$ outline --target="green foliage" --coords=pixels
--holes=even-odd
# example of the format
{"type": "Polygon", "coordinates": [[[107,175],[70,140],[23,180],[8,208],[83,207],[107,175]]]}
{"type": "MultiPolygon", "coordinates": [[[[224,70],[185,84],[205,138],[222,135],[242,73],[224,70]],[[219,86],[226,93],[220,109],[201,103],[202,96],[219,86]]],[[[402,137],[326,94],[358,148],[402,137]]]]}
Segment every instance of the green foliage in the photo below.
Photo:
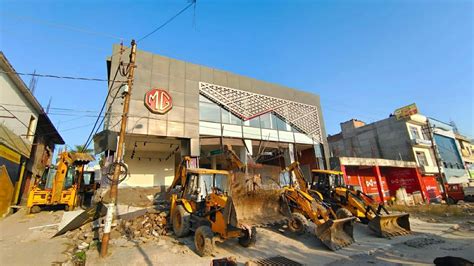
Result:
{"type": "Polygon", "coordinates": [[[74,147],[70,152],[74,153],[76,152],[80,152],[87,153],[93,155],[93,149],[85,149],[83,150],[84,145],[74,145],[74,147]]]}
{"type": "Polygon", "coordinates": [[[77,261],[81,262],[85,262],[86,260],[86,254],[85,250],[81,250],[83,251],[79,251],[74,254],[74,259],[77,261]]]}

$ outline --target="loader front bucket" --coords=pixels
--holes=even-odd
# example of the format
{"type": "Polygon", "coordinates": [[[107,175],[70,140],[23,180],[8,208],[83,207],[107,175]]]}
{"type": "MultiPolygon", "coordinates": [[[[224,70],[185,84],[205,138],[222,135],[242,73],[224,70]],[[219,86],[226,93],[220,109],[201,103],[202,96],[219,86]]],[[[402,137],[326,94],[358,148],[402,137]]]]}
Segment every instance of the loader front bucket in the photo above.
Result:
{"type": "Polygon", "coordinates": [[[234,205],[237,215],[237,219],[240,224],[244,224],[258,226],[270,225],[276,223],[283,222],[286,218],[279,211],[279,197],[282,192],[274,191],[260,191],[256,194],[233,196],[234,205]]]}
{"type": "Polygon", "coordinates": [[[409,218],[409,214],[405,213],[401,214],[378,215],[368,223],[368,227],[373,231],[379,236],[389,238],[396,236],[406,235],[411,233],[409,218]]]}
{"type": "Polygon", "coordinates": [[[326,221],[324,224],[317,226],[316,231],[316,235],[322,242],[325,245],[330,249],[334,251],[339,249],[350,245],[355,241],[353,235],[353,224],[356,218],[354,217],[350,217],[346,218],[326,221]]]}

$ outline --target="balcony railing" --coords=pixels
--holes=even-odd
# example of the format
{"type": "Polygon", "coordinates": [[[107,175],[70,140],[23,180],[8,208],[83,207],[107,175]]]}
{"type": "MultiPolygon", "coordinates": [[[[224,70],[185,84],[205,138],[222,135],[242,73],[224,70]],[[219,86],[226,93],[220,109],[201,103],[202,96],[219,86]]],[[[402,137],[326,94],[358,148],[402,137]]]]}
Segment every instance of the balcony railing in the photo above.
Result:
{"type": "Polygon", "coordinates": [[[421,165],[420,168],[421,172],[424,173],[437,173],[439,171],[437,167],[435,166],[429,166],[421,165]]]}
{"type": "Polygon", "coordinates": [[[412,145],[417,146],[431,146],[431,142],[432,141],[423,139],[417,138],[415,138],[411,140],[412,144],[412,145]]]}

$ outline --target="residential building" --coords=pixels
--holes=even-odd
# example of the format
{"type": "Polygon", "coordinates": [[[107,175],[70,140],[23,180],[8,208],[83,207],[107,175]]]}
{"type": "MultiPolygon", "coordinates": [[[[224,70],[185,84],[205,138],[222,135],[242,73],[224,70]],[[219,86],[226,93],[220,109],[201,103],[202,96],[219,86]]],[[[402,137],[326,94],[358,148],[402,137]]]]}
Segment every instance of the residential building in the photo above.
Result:
{"type": "Polygon", "coordinates": [[[448,124],[432,118],[429,118],[430,125],[433,129],[433,137],[438,153],[443,174],[447,183],[450,184],[465,184],[469,182],[469,174],[466,169],[461,151],[461,147],[459,143],[456,139],[456,134],[452,126],[448,124]]]}
{"type": "Polygon", "coordinates": [[[416,162],[422,174],[431,176],[439,172],[438,170],[429,135],[425,129],[427,124],[427,117],[417,114],[415,114],[399,120],[396,116],[391,116],[385,119],[368,124],[362,121],[354,119],[341,123],[341,132],[335,135],[328,136],[328,141],[330,148],[331,156],[338,157],[350,157],[373,158],[416,162]]]}
{"type": "Polygon", "coordinates": [[[26,198],[30,183],[35,176],[41,175],[46,165],[50,164],[55,144],[64,144],[64,141],[41,106],[21,78],[17,75],[15,70],[1,51],[0,53],[0,96],[0,166],[4,165],[6,169],[15,193],[12,197],[12,203],[17,204],[23,196],[26,198]]]}
{"type": "Polygon", "coordinates": [[[460,134],[455,134],[456,139],[460,148],[462,159],[464,162],[465,167],[468,172],[469,177],[469,181],[473,186],[474,184],[474,141],[473,139],[469,139],[466,137],[460,134]]]}
{"type": "Polygon", "coordinates": [[[357,190],[359,190],[370,196],[375,200],[381,202],[387,201],[396,196],[397,190],[402,187],[409,193],[419,193],[423,200],[439,201],[441,198],[441,193],[439,189],[438,182],[434,176],[428,176],[422,177],[415,162],[374,158],[346,157],[339,157],[337,158],[332,158],[331,163],[332,168],[341,170],[344,174],[346,184],[353,187],[357,190]]]}
{"type": "MultiPolygon", "coordinates": [[[[136,57],[137,65],[132,93],[125,143],[124,161],[129,167],[130,174],[119,186],[170,186],[175,170],[182,157],[186,155],[194,156],[194,166],[218,169],[223,168],[225,161],[218,155],[222,153],[222,145],[230,144],[244,162],[252,159],[256,162],[284,167],[296,159],[304,157],[303,167],[309,174],[310,168],[326,168],[328,163],[326,159],[327,146],[319,96],[305,92],[208,67],[138,50],[136,57]]],[[[109,100],[113,110],[106,120],[104,131],[94,136],[95,152],[104,152],[107,157],[106,164],[112,162],[112,156],[116,148],[116,138],[120,125],[120,115],[122,111],[122,99],[109,100]]],[[[120,63],[120,56],[112,56],[108,62],[109,79],[113,79],[120,63]]],[[[122,89],[120,81],[125,81],[127,77],[119,76],[111,87],[111,95],[122,89]]],[[[120,46],[114,46],[113,54],[119,54],[120,46]]]]}

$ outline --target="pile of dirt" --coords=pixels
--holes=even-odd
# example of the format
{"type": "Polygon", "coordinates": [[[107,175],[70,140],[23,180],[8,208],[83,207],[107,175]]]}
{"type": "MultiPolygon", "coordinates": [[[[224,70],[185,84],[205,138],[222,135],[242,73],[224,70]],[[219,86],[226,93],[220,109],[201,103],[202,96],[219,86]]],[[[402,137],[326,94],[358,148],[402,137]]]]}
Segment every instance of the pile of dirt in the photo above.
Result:
{"type": "Polygon", "coordinates": [[[474,204],[470,203],[460,203],[455,205],[439,204],[429,204],[416,206],[394,205],[390,206],[389,209],[391,211],[406,212],[415,217],[419,218],[428,222],[440,222],[452,218],[456,219],[463,218],[471,219],[474,215],[474,204]]]}
{"type": "Polygon", "coordinates": [[[129,240],[141,241],[146,242],[162,235],[166,235],[168,230],[167,229],[167,220],[168,212],[164,211],[158,213],[148,213],[144,215],[138,217],[132,220],[122,221],[116,229],[124,236],[129,240]]]}
{"type": "MultiPolygon", "coordinates": [[[[168,211],[152,209],[154,210],[148,210],[143,214],[136,216],[130,215],[128,219],[116,220],[112,225],[112,229],[110,233],[110,245],[130,247],[140,243],[144,243],[156,240],[162,236],[170,234],[167,219],[169,215],[168,211]]],[[[98,249],[103,233],[104,217],[93,222],[88,223],[72,231],[67,232],[65,236],[71,240],[71,244],[66,251],[71,257],[71,262],[76,263],[86,259],[82,258],[88,250],[93,249],[98,249]]]]}
{"type": "MultiPolygon", "coordinates": [[[[117,203],[137,207],[148,207],[153,206],[155,199],[159,197],[161,194],[165,193],[165,189],[162,187],[124,187],[118,189],[117,203]]],[[[94,200],[97,202],[101,200],[106,203],[110,201],[110,191],[107,187],[97,192],[96,195],[100,195],[94,200]]]]}

